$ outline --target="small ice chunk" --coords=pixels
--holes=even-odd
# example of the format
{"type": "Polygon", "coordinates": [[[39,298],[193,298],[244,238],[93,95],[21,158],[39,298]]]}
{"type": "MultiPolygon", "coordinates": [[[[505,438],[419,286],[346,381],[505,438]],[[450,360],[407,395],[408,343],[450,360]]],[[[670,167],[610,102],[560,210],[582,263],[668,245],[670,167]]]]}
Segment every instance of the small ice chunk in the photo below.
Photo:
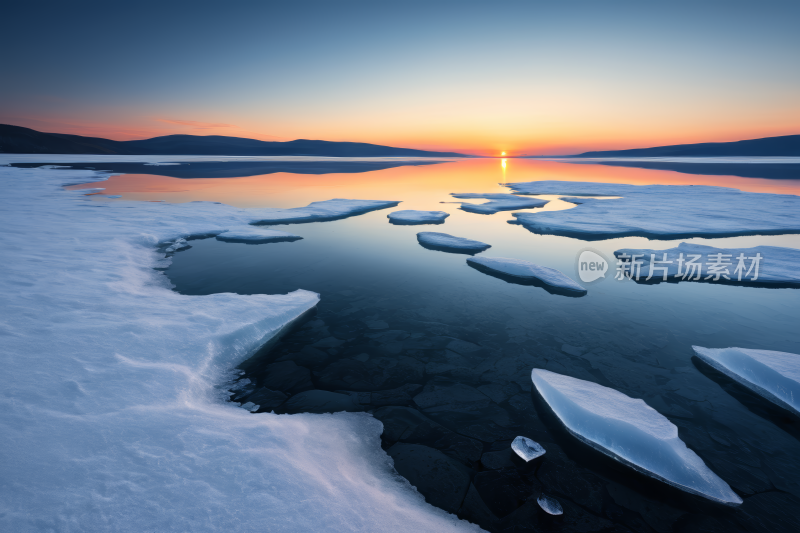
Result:
{"type": "Polygon", "coordinates": [[[255,404],[251,402],[244,403],[241,407],[251,412],[256,412],[259,408],[260,406],[255,404]]]}
{"type": "Polygon", "coordinates": [[[685,491],[728,505],[739,505],[743,501],[725,482],[710,470],[696,453],[689,449],[679,437],[677,427],[642,400],[632,398],[616,390],[593,383],[540,369],[532,369],[531,378],[538,392],[571,434],[588,445],[635,470],[685,491]]]}
{"type": "Polygon", "coordinates": [[[694,351],[700,359],[759,395],[794,414],[800,416],[800,355],[784,352],[739,348],[730,348],[716,349],[693,346],[694,351]]]}
{"type": "Polygon", "coordinates": [[[424,247],[437,250],[461,253],[478,253],[491,247],[491,245],[479,241],[453,236],[445,233],[431,232],[421,232],[417,234],[418,242],[424,247]]]}
{"type": "Polygon", "coordinates": [[[151,162],[149,163],[144,163],[144,166],[173,166],[180,165],[180,163],[172,162],[151,162]]]}
{"type": "Polygon", "coordinates": [[[558,516],[563,514],[563,509],[560,503],[555,499],[543,493],[537,498],[537,503],[545,512],[551,515],[558,516]]]}
{"type": "Polygon", "coordinates": [[[493,214],[499,211],[507,211],[519,209],[525,209],[543,207],[549,201],[536,198],[525,197],[504,193],[489,193],[485,194],[475,193],[453,193],[452,196],[461,199],[487,199],[491,201],[481,204],[461,203],[461,209],[469,212],[481,214],[493,214]]]}
{"type": "Polygon", "coordinates": [[[44,165],[37,168],[42,169],[65,169],[72,168],[71,166],[55,165],[44,165]]]}
{"type": "Polygon", "coordinates": [[[391,223],[401,225],[424,224],[442,224],[449,215],[448,213],[441,211],[402,210],[390,213],[388,217],[391,223]]]}
{"type": "Polygon", "coordinates": [[[513,441],[511,445],[512,450],[521,458],[527,462],[542,456],[546,453],[545,449],[538,443],[524,436],[517,436],[513,441]]]}
{"type": "Polygon", "coordinates": [[[120,195],[108,195],[110,196],[105,196],[110,199],[115,199],[123,197],[120,195]]]}
{"type": "Polygon", "coordinates": [[[186,248],[190,246],[184,238],[179,238],[172,243],[168,248],[166,248],[165,252],[170,253],[186,248]]]}
{"type": "Polygon", "coordinates": [[[302,237],[286,232],[277,230],[251,226],[251,227],[229,230],[216,236],[217,240],[228,242],[255,244],[277,242],[288,242],[302,239],[302,237]]]}
{"type": "Polygon", "coordinates": [[[528,261],[509,258],[492,258],[480,256],[466,259],[469,265],[481,270],[483,269],[523,281],[539,281],[545,285],[580,295],[586,294],[586,289],[556,269],[540,266],[528,261]]]}

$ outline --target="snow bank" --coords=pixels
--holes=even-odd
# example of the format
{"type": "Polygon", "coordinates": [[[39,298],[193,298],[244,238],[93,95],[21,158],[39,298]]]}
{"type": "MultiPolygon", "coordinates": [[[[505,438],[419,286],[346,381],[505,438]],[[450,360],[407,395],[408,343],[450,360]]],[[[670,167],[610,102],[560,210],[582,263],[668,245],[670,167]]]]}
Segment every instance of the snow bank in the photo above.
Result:
{"type": "Polygon", "coordinates": [[[441,224],[449,215],[448,213],[441,211],[402,210],[389,213],[388,217],[390,222],[394,224],[401,225],[432,224],[441,224]]]}
{"type": "Polygon", "coordinates": [[[491,245],[479,241],[453,236],[445,233],[431,232],[421,232],[417,234],[418,242],[425,247],[436,250],[460,253],[478,253],[491,247],[491,245]]]}
{"type": "Polygon", "coordinates": [[[293,224],[336,220],[376,210],[397,206],[399,201],[352,200],[346,199],[333,199],[325,201],[313,202],[305,207],[282,209],[273,209],[259,217],[252,223],[261,225],[274,224],[293,224]]]}
{"type": "Polygon", "coordinates": [[[626,273],[631,272],[635,280],[638,273],[638,281],[654,282],[667,281],[708,281],[746,285],[750,284],[779,286],[800,285],[800,250],[791,248],[768,246],[761,246],[749,248],[720,248],[683,242],[678,247],[665,250],[645,249],[623,249],[613,252],[618,260],[630,263],[626,269],[626,273]]]}
{"type": "Polygon", "coordinates": [[[631,398],[615,390],[586,381],[558,374],[542,369],[533,369],[531,376],[533,383],[540,394],[570,433],[592,447],[640,472],[665,482],[682,490],[728,505],[742,504],[742,500],[727,484],[709,469],[702,460],[679,439],[677,427],[665,417],[647,405],[643,400],[631,398]]]}
{"type": "Polygon", "coordinates": [[[302,237],[286,232],[277,230],[253,227],[227,231],[216,236],[216,239],[223,241],[254,244],[276,242],[288,242],[302,239],[302,237]]]}
{"type": "Polygon", "coordinates": [[[461,203],[461,209],[469,212],[483,214],[493,214],[499,211],[504,211],[542,207],[548,203],[548,200],[521,197],[512,194],[494,193],[485,194],[475,193],[453,193],[452,196],[461,199],[487,199],[491,201],[481,204],[461,203]]]}
{"type": "Polygon", "coordinates": [[[503,275],[521,281],[538,281],[547,286],[581,295],[586,294],[586,289],[556,269],[540,266],[528,261],[508,258],[493,258],[480,256],[466,259],[469,265],[481,270],[485,270],[503,275]]]}
{"type": "Polygon", "coordinates": [[[800,355],[783,352],[738,348],[713,349],[693,346],[694,351],[700,359],[761,396],[800,417],[800,355]]]}
{"type": "Polygon", "coordinates": [[[223,400],[227,371],[317,303],[318,295],[304,290],[275,296],[224,294],[185,297],[170,290],[167,277],[152,268],[166,265],[156,246],[188,235],[213,234],[245,225],[266,210],[246,210],[210,203],[173,204],[119,201],[100,204],[60,186],[92,178],[91,171],[5,168],[0,168],[4,187],[0,209],[2,261],[0,265],[0,375],[3,385],[0,403],[0,531],[195,531],[450,531],[478,529],[426,504],[407,482],[397,477],[380,445],[381,423],[366,414],[304,415],[254,414],[223,400]]]}
{"type": "Polygon", "coordinates": [[[744,235],[800,233],[800,196],[745,192],[730,188],[707,186],[635,185],[554,181],[539,181],[508,184],[515,192],[527,194],[598,196],[622,196],[616,199],[563,198],[581,205],[569,210],[514,214],[519,224],[536,233],[570,236],[588,240],[627,236],[641,236],[660,239],[668,239],[709,236],[714,237],[744,235]]]}

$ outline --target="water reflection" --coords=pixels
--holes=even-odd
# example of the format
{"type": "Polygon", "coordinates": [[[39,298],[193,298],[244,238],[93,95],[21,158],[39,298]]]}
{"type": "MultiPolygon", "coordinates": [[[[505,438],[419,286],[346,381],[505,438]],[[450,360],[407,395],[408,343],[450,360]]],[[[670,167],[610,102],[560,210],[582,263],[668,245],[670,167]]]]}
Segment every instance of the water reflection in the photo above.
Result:
{"type": "MultiPolygon", "coordinates": [[[[251,382],[241,401],[275,387],[290,395],[314,388],[349,396],[359,410],[370,410],[389,428],[398,428],[412,419],[436,431],[386,431],[384,446],[405,442],[437,448],[470,469],[480,497],[510,526],[530,519],[523,500],[496,497],[487,486],[557,494],[572,519],[583,520],[587,530],[610,530],[614,524],[637,530],[648,530],[644,522],[658,524],[659,530],[741,531],[754,514],[769,519],[773,531],[791,531],[793,519],[784,510],[800,503],[800,448],[796,421],[770,414],[723,381],[694,366],[692,346],[759,348],[800,353],[795,327],[800,321],[800,290],[688,283],[645,285],[608,278],[591,285],[583,298],[564,298],[541,287],[511,284],[468,267],[465,255],[445,253],[419,246],[415,227],[388,225],[385,210],[333,222],[312,223],[290,228],[304,240],[256,246],[226,243],[213,239],[194,241],[191,249],[176,254],[167,274],[181,294],[284,293],[300,288],[318,292],[322,299],[312,319],[242,366],[251,382]],[[588,459],[573,438],[561,435],[532,396],[530,369],[537,367],[595,382],[644,400],[678,426],[682,440],[745,499],[741,512],[725,514],[659,485],[648,488],[638,476],[616,464],[588,459]],[[508,449],[511,439],[521,433],[542,443],[548,453],[538,470],[523,479],[513,470],[492,467],[491,455],[508,449]],[[443,404],[428,408],[414,402],[421,391],[441,394],[443,404]],[[450,401],[456,392],[474,399],[469,402],[450,401]]],[[[119,176],[106,191],[132,198],[175,201],[214,200],[244,206],[291,207],[336,197],[404,200],[400,208],[451,212],[439,231],[492,244],[484,255],[522,259],[556,269],[576,279],[576,260],[586,242],[570,238],[535,234],[509,222],[510,212],[479,216],[450,205],[452,192],[507,193],[501,182],[553,179],[631,183],[688,183],[735,186],[751,191],[800,193],[798,183],[716,176],[696,176],[656,170],[513,159],[499,169],[496,160],[461,161],[422,167],[402,167],[358,174],[301,175],[285,174],[228,179],[196,186],[202,180],[179,180],[181,189],[172,191],[160,177],[152,177],[163,189],[143,191],[136,177],[119,176]]],[[[686,240],[719,247],[742,248],[767,244],[800,248],[800,235],[686,240]]],[[[650,241],[639,236],[593,242],[593,247],[608,258],[621,248],[674,248],[680,241],[650,241]]],[[[543,210],[573,206],[552,198],[543,210]]]]}

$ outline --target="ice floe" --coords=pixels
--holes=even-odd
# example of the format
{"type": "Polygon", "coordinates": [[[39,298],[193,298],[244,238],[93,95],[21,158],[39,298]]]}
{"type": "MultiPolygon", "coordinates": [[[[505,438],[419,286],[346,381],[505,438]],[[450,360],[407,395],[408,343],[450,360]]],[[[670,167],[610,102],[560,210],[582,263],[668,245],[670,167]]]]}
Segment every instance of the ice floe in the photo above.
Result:
{"type": "Polygon", "coordinates": [[[480,256],[466,259],[469,265],[479,270],[514,283],[531,284],[538,285],[576,295],[586,294],[586,289],[556,269],[540,266],[528,261],[509,258],[495,258],[480,256]]]}
{"type": "MultiPolygon", "coordinates": [[[[0,401],[0,531],[260,531],[478,531],[476,527],[431,506],[393,470],[391,460],[380,447],[381,422],[364,413],[277,415],[251,412],[225,400],[228,394],[220,387],[230,370],[318,303],[318,294],[301,290],[281,295],[241,295],[231,293],[189,296],[172,291],[165,275],[153,269],[164,257],[158,245],[191,235],[207,235],[242,226],[267,212],[202,202],[179,204],[119,201],[97,208],[86,197],[63,189],[66,184],[87,181],[97,176],[90,171],[3,167],[0,171],[5,191],[0,198],[0,247],[4,255],[0,267],[0,374],[4,383],[0,401]]],[[[80,155],[77,162],[93,161],[95,156],[80,155]]]]}
{"type": "Polygon", "coordinates": [[[759,395],[800,417],[800,355],[791,353],[774,351],[739,348],[728,348],[716,349],[693,346],[696,355],[703,361],[759,395]]]}
{"type": "Polygon", "coordinates": [[[792,248],[769,246],[761,246],[749,248],[720,248],[683,242],[677,247],[664,250],[646,249],[621,249],[614,252],[618,262],[617,270],[619,274],[641,282],[654,283],[664,281],[692,281],[728,283],[746,285],[751,284],[773,286],[800,286],[800,250],[792,248]]]}
{"type": "Polygon", "coordinates": [[[402,210],[389,213],[388,217],[390,222],[394,224],[401,225],[432,224],[442,224],[449,215],[448,213],[441,211],[402,210]]]}
{"type": "Polygon", "coordinates": [[[511,447],[514,452],[521,458],[527,462],[542,456],[546,453],[544,448],[538,443],[524,436],[517,436],[512,442],[511,447]]]}
{"type": "Polygon", "coordinates": [[[229,242],[255,244],[281,242],[289,242],[302,239],[302,237],[286,232],[277,230],[250,226],[252,227],[239,228],[226,231],[216,236],[217,240],[229,242]]]}
{"type": "Polygon", "coordinates": [[[620,392],[597,384],[540,369],[533,369],[531,375],[532,381],[539,393],[568,431],[586,444],[642,473],[686,491],[723,504],[734,505],[742,503],[741,498],[720,478],[710,470],[696,453],[689,449],[679,437],[677,427],[665,417],[647,405],[643,400],[631,398],[620,392]]]}
{"type": "Polygon", "coordinates": [[[313,202],[305,207],[282,209],[273,209],[263,214],[252,223],[261,225],[306,223],[336,220],[376,210],[397,206],[399,201],[352,200],[348,199],[332,199],[332,200],[313,202]]]}
{"type": "Polygon", "coordinates": [[[555,499],[543,493],[536,499],[538,504],[542,510],[551,515],[558,516],[563,514],[563,509],[560,503],[555,499]]]}
{"type": "Polygon", "coordinates": [[[565,210],[514,214],[519,224],[536,233],[570,236],[586,240],[592,240],[626,236],[641,236],[658,239],[667,239],[709,236],[714,237],[744,235],[800,233],[800,196],[745,192],[733,188],[685,185],[634,185],[603,183],[554,181],[539,181],[508,184],[516,193],[570,196],[620,196],[615,199],[581,198],[562,198],[581,205],[565,210]]]}
{"type": "Polygon", "coordinates": [[[491,247],[491,245],[478,241],[465,238],[457,237],[445,233],[433,232],[421,232],[417,234],[418,242],[423,246],[430,249],[455,253],[466,253],[471,254],[480,252],[491,247]]]}
{"type": "Polygon", "coordinates": [[[184,249],[190,247],[187,241],[183,238],[179,238],[174,241],[170,246],[165,249],[165,252],[169,253],[173,253],[179,250],[184,249]]]}
{"type": "Polygon", "coordinates": [[[452,196],[459,199],[487,199],[491,201],[482,204],[462,203],[461,209],[469,212],[483,214],[492,214],[502,211],[506,211],[520,209],[526,209],[542,207],[549,202],[545,200],[503,193],[489,193],[485,194],[477,193],[453,193],[452,196]]]}

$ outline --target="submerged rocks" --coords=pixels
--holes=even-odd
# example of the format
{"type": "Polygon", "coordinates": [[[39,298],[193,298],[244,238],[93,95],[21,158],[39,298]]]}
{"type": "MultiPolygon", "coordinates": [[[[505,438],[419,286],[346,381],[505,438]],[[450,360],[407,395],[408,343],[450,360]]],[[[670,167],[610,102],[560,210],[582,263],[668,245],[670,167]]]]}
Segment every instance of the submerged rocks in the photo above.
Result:
{"type": "Polygon", "coordinates": [[[307,412],[310,413],[331,413],[345,411],[352,412],[363,411],[363,407],[357,403],[348,395],[321,390],[309,390],[291,397],[282,407],[282,412],[291,414],[307,412]]]}
{"type": "Polygon", "coordinates": [[[470,470],[459,462],[438,450],[423,445],[413,444],[397,443],[387,450],[388,455],[394,460],[394,465],[397,472],[409,481],[425,498],[429,503],[454,514],[461,506],[470,484],[470,470]]]}

